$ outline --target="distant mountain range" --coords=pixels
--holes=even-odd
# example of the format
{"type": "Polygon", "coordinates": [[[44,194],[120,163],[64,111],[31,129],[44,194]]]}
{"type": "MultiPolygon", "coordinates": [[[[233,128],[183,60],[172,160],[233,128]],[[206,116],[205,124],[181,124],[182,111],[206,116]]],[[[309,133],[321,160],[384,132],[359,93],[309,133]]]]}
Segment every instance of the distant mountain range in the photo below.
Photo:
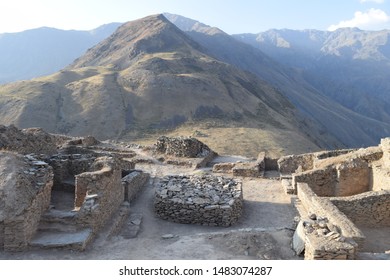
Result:
{"type": "Polygon", "coordinates": [[[374,31],[363,31],[356,28],[344,28],[332,32],[309,30],[298,31],[294,30],[271,30],[257,34],[244,34],[234,35],[234,37],[261,50],[275,60],[284,65],[302,71],[304,79],[328,97],[348,108],[363,115],[390,124],[390,30],[374,31]]]}
{"type": "MultiPolygon", "coordinates": [[[[180,131],[184,127],[196,128],[209,127],[215,133],[227,130],[223,137],[210,136],[207,140],[219,145],[228,145],[239,139],[244,146],[249,138],[264,146],[257,149],[277,149],[273,145],[278,146],[280,153],[301,152],[326,148],[357,147],[377,144],[380,138],[390,135],[389,88],[388,69],[389,43],[385,39],[387,33],[366,32],[354,29],[344,29],[333,32],[274,30],[258,34],[243,34],[231,36],[219,29],[176,15],[166,14],[152,16],[122,25],[111,24],[96,30],[94,36],[90,32],[62,31],[47,29],[38,29],[46,39],[34,41],[21,33],[0,35],[0,62],[3,58],[3,37],[21,35],[20,42],[30,42],[28,50],[35,50],[29,62],[25,54],[26,66],[9,71],[0,68],[0,78],[10,75],[17,80],[46,74],[28,71],[29,67],[34,70],[64,68],[49,76],[0,86],[0,118],[2,124],[15,124],[20,127],[40,126],[50,132],[84,135],[91,134],[101,139],[132,139],[154,131],[180,131]],[[72,46],[72,50],[53,46],[55,40],[54,33],[72,46]],[[91,40],[105,33],[107,38],[98,43],[91,40]],[[60,57],[62,66],[54,65],[54,57],[60,57]],[[253,135],[261,135],[262,139],[256,139],[253,135]],[[235,128],[238,135],[231,135],[235,128]],[[34,68],[34,63],[42,66],[34,68]]],[[[8,63],[23,61],[14,56],[8,47],[8,63]]]]}
{"type": "Polygon", "coordinates": [[[119,23],[110,23],[89,31],[61,30],[53,28],[44,27],[16,33],[6,33],[0,34],[0,84],[20,80],[51,74],[65,67],[85,52],[89,48],[98,43],[113,33],[118,26],[122,25],[119,23]]]}

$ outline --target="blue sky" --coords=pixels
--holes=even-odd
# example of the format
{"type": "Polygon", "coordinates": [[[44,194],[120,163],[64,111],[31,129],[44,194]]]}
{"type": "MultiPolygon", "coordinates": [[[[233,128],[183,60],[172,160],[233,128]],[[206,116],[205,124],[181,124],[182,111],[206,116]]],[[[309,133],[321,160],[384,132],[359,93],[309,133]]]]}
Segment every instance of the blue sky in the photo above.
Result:
{"type": "Polygon", "coordinates": [[[218,27],[230,34],[243,33],[255,33],[275,28],[334,30],[339,27],[357,27],[368,30],[390,29],[390,0],[0,0],[0,33],[20,31],[45,26],[66,29],[89,30],[106,23],[131,21],[152,14],[167,12],[181,15],[198,20],[206,24],[218,27]]]}

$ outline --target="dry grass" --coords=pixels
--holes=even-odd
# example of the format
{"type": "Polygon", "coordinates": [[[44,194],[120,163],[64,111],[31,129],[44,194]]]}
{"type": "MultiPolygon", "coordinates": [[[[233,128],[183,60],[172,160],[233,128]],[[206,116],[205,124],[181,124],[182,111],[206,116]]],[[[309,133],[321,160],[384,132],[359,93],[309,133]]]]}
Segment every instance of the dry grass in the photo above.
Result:
{"type": "MultiPolygon", "coordinates": [[[[195,137],[206,144],[221,155],[239,155],[249,157],[257,157],[258,153],[264,151],[271,157],[279,157],[284,155],[302,153],[320,150],[314,144],[295,132],[275,129],[266,129],[243,127],[211,127],[211,124],[188,125],[182,126],[172,131],[167,131],[163,134],[170,137],[181,136],[191,136],[195,137]]],[[[150,145],[156,142],[157,137],[163,133],[159,133],[146,133],[140,136],[131,138],[131,141],[146,145],[150,145]]]]}

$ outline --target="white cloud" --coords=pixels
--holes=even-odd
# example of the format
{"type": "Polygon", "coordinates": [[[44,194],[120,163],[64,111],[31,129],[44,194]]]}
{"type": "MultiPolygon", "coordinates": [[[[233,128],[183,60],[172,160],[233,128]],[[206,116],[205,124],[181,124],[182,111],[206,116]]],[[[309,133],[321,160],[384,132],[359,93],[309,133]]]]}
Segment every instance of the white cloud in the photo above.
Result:
{"type": "Polygon", "coordinates": [[[372,2],[376,3],[381,4],[385,2],[385,0],[360,0],[360,3],[372,2]]]}
{"type": "MultiPolygon", "coordinates": [[[[382,29],[386,28],[386,24],[390,23],[390,16],[386,14],[383,10],[372,8],[365,12],[358,11],[354,13],[354,17],[349,20],[342,21],[337,24],[332,25],[328,27],[328,31],[333,31],[339,28],[348,27],[357,27],[361,29],[370,29],[368,30],[377,29],[382,29]]],[[[364,0],[367,1],[373,1],[371,0],[364,0]]],[[[381,0],[374,0],[379,1],[381,0]]]]}

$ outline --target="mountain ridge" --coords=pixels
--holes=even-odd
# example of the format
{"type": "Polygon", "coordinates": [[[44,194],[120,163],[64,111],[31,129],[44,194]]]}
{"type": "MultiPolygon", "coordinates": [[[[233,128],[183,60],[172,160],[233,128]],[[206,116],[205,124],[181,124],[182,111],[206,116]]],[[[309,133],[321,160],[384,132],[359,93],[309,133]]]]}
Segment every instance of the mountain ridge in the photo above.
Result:
{"type": "MultiPolygon", "coordinates": [[[[192,20],[188,23],[184,17],[170,15],[181,21],[183,30],[161,15],[155,15],[124,24],[107,38],[88,50],[85,54],[57,73],[36,79],[0,86],[0,116],[5,123],[15,123],[21,127],[42,126],[48,131],[79,135],[92,134],[104,139],[117,138],[137,139],[151,131],[187,131],[200,128],[207,130],[213,127],[214,131],[226,131],[218,138],[234,139],[235,131],[243,131],[243,137],[260,144],[260,140],[250,136],[255,134],[263,137],[268,146],[279,145],[279,151],[303,152],[323,148],[353,147],[368,146],[390,133],[390,125],[383,120],[365,115],[341,105],[314,81],[317,76],[309,78],[308,73],[277,60],[265,51],[242,42],[219,29],[192,20]],[[277,139],[287,143],[272,143],[271,139],[277,139]]],[[[221,141],[210,132],[209,140],[221,141]]],[[[312,38],[319,35],[312,31],[312,38]]],[[[246,141],[245,145],[252,145],[246,141]]]]}
{"type": "MultiPolygon", "coordinates": [[[[301,72],[297,70],[285,65],[282,60],[268,53],[261,48],[255,48],[237,41],[230,36],[223,32],[213,35],[205,29],[212,28],[202,24],[202,29],[196,28],[196,24],[193,20],[189,19],[193,26],[189,29],[187,23],[187,34],[197,41],[202,44],[210,51],[209,54],[221,60],[253,73],[280,89],[283,93],[305,116],[317,120],[315,126],[323,127],[323,129],[337,138],[347,146],[359,147],[363,145],[374,145],[381,138],[390,133],[390,126],[381,120],[375,119],[370,116],[362,115],[358,112],[352,111],[348,108],[340,105],[327,95],[322,94],[321,90],[316,87],[303,76],[301,72]]],[[[174,16],[174,20],[180,19],[181,24],[187,20],[184,17],[174,16]]]]}
{"type": "Polygon", "coordinates": [[[306,81],[328,97],[357,113],[390,124],[390,81],[389,77],[390,65],[390,30],[374,31],[365,31],[355,28],[343,28],[332,32],[318,31],[273,30],[253,35],[235,35],[235,37],[260,49],[268,55],[286,66],[300,69],[306,81]],[[305,42],[299,44],[296,42],[305,42]]]}
{"type": "Polygon", "coordinates": [[[155,15],[124,24],[109,37],[89,50],[72,64],[61,71],[50,76],[27,81],[10,84],[0,87],[0,116],[2,120],[15,123],[20,127],[41,126],[47,131],[75,135],[86,135],[91,134],[101,139],[119,138],[149,130],[174,129],[182,125],[217,123],[230,131],[238,127],[255,128],[264,135],[289,135],[301,141],[293,144],[295,151],[299,145],[305,145],[305,149],[319,149],[318,145],[314,143],[296,116],[297,112],[292,104],[274,88],[254,75],[229,64],[218,60],[203,53],[204,47],[189,37],[161,15],[155,15]]]}

